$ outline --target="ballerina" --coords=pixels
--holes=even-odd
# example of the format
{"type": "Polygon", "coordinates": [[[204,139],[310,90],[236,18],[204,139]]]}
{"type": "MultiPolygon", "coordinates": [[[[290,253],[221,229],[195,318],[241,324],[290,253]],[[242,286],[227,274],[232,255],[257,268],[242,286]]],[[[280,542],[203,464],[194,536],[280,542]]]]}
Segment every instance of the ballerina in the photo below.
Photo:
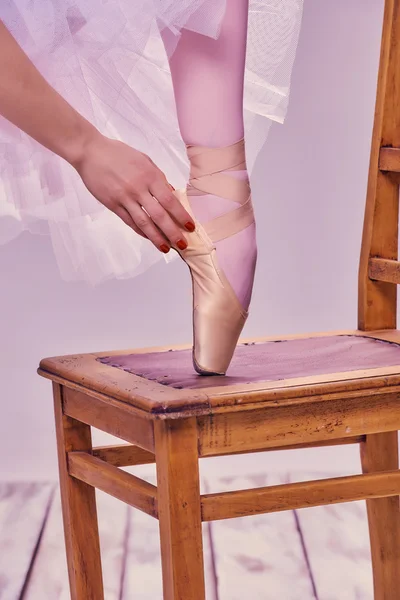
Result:
{"type": "MultiPolygon", "coordinates": [[[[69,0],[45,1],[39,11],[22,0],[13,0],[0,10],[0,16],[39,68],[35,68],[3,26],[0,30],[1,55],[0,62],[0,113],[29,136],[3,126],[2,188],[0,192],[0,209],[17,231],[24,229],[50,233],[62,275],[67,279],[82,279],[95,283],[110,277],[130,277],[142,271],[173,247],[189,266],[193,280],[194,367],[201,374],[225,374],[246,319],[251,298],[257,254],[256,233],[248,170],[248,148],[252,165],[272,120],[282,121],[287,105],[290,76],[300,24],[302,0],[220,0],[161,0],[157,3],[107,2],[86,0],[78,5],[69,0]],[[184,188],[175,192],[169,181],[184,188]],[[44,77],[59,91],[53,90],[44,77]]],[[[9,224],[5,237],[14,235],[9,224]]]]}

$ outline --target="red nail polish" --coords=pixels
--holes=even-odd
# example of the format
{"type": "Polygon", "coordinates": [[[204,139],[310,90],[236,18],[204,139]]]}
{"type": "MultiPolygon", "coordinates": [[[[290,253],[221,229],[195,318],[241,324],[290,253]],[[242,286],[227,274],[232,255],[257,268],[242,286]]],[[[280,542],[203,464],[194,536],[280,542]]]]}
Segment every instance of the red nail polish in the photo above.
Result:
{"type": "Polygon", "coordinates": [[[185,224],[185,228],[190,232],[194,232],[195,230],[195,226],[192,222],[188,222],[185,224]]]}
{"type": "Polygon", "coordinates": [[[160,247],[160,249],[162,252],[166,254],[167,253],[171,250],[170,249],[166,244],[162,244],[160,247]]]}
{"type": "Polygon", "coordinates": [[[183,240],[178,240],[177,243],[177,247],[181,250],[185,250],[187,247],[187,243],[183,240]]]}

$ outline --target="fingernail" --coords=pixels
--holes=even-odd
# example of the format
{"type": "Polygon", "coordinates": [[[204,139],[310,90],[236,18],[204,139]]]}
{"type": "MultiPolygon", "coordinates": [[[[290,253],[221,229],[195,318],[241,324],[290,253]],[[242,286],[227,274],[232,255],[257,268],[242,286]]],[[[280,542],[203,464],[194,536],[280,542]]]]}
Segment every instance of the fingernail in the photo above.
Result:
{"type": "Polygon", "coordinates": [[[187,243],[183,240],[178,240],[177,243],[177,247],[181,250],[185,250],[187,247],[187,243]]]}
{"type": "Polygon", "coordinates": [[[162,244],[160,247],[160,249],[162,252],[166,254],[167,253],[171,250],[170,249],[166,244],[162,244]]]}
{"type": "Polygon", "coordinates": [[[170,184],[169,183],[170,188],[174,191],[176,191],[174,187],[170,184]]]}
{"type": "Polygon", "coordinates": [[[185,223],[185,227],[189,232],[193,232],[195,231],[195,227],[194,223],[190,222],[186,222],[188,223],[185,223]]]}

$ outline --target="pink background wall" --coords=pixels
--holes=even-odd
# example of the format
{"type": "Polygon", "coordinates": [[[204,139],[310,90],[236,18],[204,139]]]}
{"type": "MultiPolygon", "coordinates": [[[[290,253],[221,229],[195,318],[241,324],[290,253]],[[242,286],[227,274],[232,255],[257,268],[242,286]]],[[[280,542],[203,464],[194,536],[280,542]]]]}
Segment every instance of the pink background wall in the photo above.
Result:
{"type": "MultiPolygon", "coordinates": [[[[291,103],[286,125],[273,127],[267,144],[259,156],[253,175],[253,187],[258,221],[259,265],[251,316],[246,327],[245,335],[267,335],[351,328],[356,326],[357,269],[365,196],[382,20],[383,0],[305,0],[304,20],[293,78],[291,103]]],[[[67,284],[60,280],[47,239],[31,237],[27,234],[0,250],[1,305],[0,338],[0,365],[2,416],[0,423],[0,479],[47,479],[56,477],[55,445],[50,384],[35,374],[40,357],[58,354],[185,342],[190,340],[190,286],[185,265],[176,262],[168,266],[159,265],[136,279],[124,282],[111,282],[93,289],[85,285],[67,284]]],[[[303,468],[321,470],[358,469],[356,449],[344,449],[280,453],[224,460],[225,471],[243,466],[254,471],[303,468]]],[[[219,462],[207,461],[206,469],[216,469],[219,462]]]]}

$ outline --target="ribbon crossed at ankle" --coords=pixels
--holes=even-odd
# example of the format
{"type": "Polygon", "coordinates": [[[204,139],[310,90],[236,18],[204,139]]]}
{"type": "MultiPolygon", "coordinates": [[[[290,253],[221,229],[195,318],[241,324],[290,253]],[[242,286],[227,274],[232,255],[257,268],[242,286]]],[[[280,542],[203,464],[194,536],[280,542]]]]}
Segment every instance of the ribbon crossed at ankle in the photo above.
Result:
{"type": "Polygon", "coordinates": [[[197,196],[207,194],[211,194],[231,200],[239,204],[239,207],[221,216],[214,219],[203,225],[206,232],[212,241],[216,242],[231,236],[247,227],[254,222],[254,215],[252,206],[250,185],[248,180],[239,180],[231,176],[226,172],[246,169],[245,149],[244,138],[232,145],[218,148],[210,148],[191,145],[187,146],[187,152],[191,167],[187,192],[188,196],[197,196]]]}

